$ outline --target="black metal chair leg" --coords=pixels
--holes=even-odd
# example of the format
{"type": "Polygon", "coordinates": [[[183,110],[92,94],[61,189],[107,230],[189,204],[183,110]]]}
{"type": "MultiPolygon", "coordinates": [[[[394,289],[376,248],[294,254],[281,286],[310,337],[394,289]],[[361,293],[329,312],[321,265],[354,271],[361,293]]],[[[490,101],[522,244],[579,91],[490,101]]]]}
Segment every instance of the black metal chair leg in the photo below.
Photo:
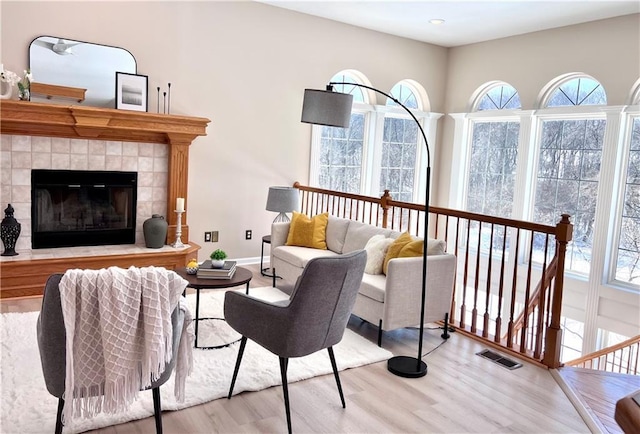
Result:
{"type": "Polygon", "coordinates": [[[62,414],[64,406],[64,399],[60,397],[58,403],[57,416],[55,430],[55,434],[61,434],[62,432],[63,427],[62,418],[62,414]]]}
{"type": "Polygon", "coordinates": [[[332,346],[327,348],[328,351],[332,366],[337,385],[341,400],[343,408],[346,408],[345,400],[344,398],[340,380],[333,350],[332,346]]]}
{"type": "Polygon", "coordinates": [[[382,320],[380,320],[379,323],[378,335],[378,339],[377,343],[379,347],[381,347],[382,335],[382,320]]]}
{"type": "Polygon", "coordinates": [[[247,337],[243,336],[242,335],[240,346],[236,363],[228,395],[228,399],[230,399],[231,398],[236,379],[238,373],[242,358],[245,347],[247,341],[247,337]]]}
{"type": "Polygon", "coordinates": [[[280,356],[280,366],[282,382],[283,392],[285,404],[285,408],[287,421],[288,433],[291,434],[292,432],[291,420],[288,390],[287,375],[287,371],[288,359],[280,356]]]}
{"type": "Polygon", "coordinates": [[[154,416],[156,427],[156,434],[161,434],[163,433],[161,413],[161,407],[160,392],[159,387],[154,387],[156,388],[152,388],[153,399],[154,405],[154,416]]]}

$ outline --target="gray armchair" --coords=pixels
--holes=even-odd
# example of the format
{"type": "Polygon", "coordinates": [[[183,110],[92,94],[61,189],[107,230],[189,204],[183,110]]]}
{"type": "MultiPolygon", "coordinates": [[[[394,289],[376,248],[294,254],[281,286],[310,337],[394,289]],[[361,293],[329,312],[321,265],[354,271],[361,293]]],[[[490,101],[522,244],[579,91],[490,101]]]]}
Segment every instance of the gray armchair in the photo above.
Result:
{"type": "Polygon", "coordinates": [[[293,289],[289,300],[275,303],[266,302],[238,292],[227,292],[225,296],[224,312],[228,324],[242,335],[238,356],[228,396],[231,398],[245,347],[248,338],[279,356],[288,430],[291,434],[291,421],[287,382],[287,371],[288,359],[292,357],[302,357],[326,348],[328,351],[343,408],[345,403],[332,346],[341,341],[360,286],[366,261],[366,252],[362,250],[339,256],[313,259],[309,261],[293,289]]]}
{"type": "MultiPolygon", "coordinates": [[[[63,274],[53,274],[48,279],[45,286],[41,311],[37,323],[37,337],[44,379],[46,387],[50,394],[58,398],[58,406],[55,433],[58,434],[62,433],[62,415],[64,404],[63,394],[65,390],[66,364],[66,336],[59,289],[59,284],[63,274]]],[[[161,407],[159,387],[169,379],[174,368],[185,315],[178,305],[172,313],[173,341],[173,355],[170,363],[166,364],[162,375],[151,384],[154,404],[154,415],[157,433],[162,434],[161,407]]]]}

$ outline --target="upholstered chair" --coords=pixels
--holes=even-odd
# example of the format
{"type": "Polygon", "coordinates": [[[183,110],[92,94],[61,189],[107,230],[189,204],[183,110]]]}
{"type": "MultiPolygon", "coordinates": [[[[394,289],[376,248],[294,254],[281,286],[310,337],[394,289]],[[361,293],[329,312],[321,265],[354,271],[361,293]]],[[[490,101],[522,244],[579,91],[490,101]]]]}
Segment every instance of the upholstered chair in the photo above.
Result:
{"type": "Polygon", "coordinates": [[[238,356],[229,391],[228,398],[231,398],[247,340],[251,339],[279,357],[288,430],[291,434],[291,420],[287,381],[288,358],[305,356],[326,348],[330,359],[343,408],[345,403],[333,350],[333,346],[341,341],[354,304],[362,278],[366,261],[366,251],[360,250],[340,256],[313,259],[309,261],[296,283],[288,300],[273,303],[260,300],[239,292],[227,292],[225,296],[224,313],[228,324],[242,335],[238,356]]]}
{"type": "MultiPolygon", "coordinates": [[[[37,337],[44,379],[46,387],[50,394],[58,398],[58,406],[55,433],[60,434],[63,428],[62,415],[65,402],[63,395],[65,388],[66,366],[66,341],[65,328],[59,289],[59,284],[63,274],[53,274],[48,279],[45,286],[41,311],[37,323],[37,337]]],[[[163,372],[159,378],[151,384],[154,406],[154,415],[156,427],[156,433],[162,434],[161,405],[159,387],[169,379],[175,366],[185,314],[178,305],[172,313],[173,343],[172,342],[173,355],[170,363],[166,364],[163,372]]]]}

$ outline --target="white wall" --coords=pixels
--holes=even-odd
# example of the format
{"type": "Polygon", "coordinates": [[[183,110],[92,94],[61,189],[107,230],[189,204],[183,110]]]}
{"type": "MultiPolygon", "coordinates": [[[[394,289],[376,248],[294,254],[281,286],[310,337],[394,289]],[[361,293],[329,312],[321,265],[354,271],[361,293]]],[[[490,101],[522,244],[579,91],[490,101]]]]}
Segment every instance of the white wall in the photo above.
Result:
{"type": "Polygon", "coordinates": [[[269,233],[274,214],[265,210],[268,187],[274,185],[291,185],[295,180],[307,184],[310,149],[310,125],[300,123],[303,88],[322,88],[335,72],[345,69],[356,69],[366,74],[375,87],[388,90],[399,80],[409,78],[420,82],[429,94],[432,110],[442,112],[444,108],[447,50],[442,48],[251,2],[1,2],[0,6],[1,20],[1,61],[7,69],[18,72],[28,66],[28,44],[36,36],[47,35],[124,47],[133,53],[138,63],[138,73],[149,76],[150,111],[156,108],[155,88],[172,82],[171,113],[206,117],[212,120],[206,137],[198,138],[191,147],[189,171],[188,221],[192,240],[204,246],[199,255],[201,261],[215,248],[224,248],[232,258],[259,257],[261,236],[269,233]],[[203,231],[219,230],[219,243],[203,243],[203,231]],[[253,241],[244,241],[245,229],[253,229],[253,241]]]}

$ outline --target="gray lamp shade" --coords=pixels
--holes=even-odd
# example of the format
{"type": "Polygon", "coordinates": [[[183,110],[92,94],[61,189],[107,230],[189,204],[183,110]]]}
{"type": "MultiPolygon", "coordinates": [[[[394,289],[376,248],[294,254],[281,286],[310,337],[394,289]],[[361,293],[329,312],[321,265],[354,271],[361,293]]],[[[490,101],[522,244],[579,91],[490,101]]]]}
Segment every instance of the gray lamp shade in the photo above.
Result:
{"type": "Polygon", "coordinates": [[[305,89],[304,95],[301,122],[335,127],[348,128],[350,123],[353,95],[331,91],[327,91],[311,89],[305,89]]]}
{"type": "Polygon", "coordinates": [[[299,194],[298,189],[291,187],[270,187],[269,189],[266,207],[266,210],[279,213],[275,221],[288,221],[289,219],[285,213],[294,211],[299,209],[299,194]]]}

